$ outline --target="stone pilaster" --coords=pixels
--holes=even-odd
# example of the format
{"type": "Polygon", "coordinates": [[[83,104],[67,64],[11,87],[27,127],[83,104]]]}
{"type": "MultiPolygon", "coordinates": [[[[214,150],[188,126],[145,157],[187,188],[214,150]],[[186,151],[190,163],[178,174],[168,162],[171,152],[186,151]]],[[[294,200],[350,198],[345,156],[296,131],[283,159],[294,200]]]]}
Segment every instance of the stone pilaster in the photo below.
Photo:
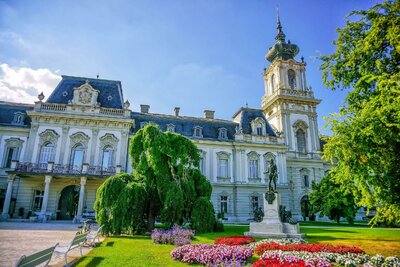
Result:
{"type": "Polygon", "coordinates": [[[3,209],[1,217],[6,220],[9,216],[9,209],[11,200],[13,185],[16,175],[12,174],[8,176],[8,184],[5,198],[4,202],[3,209]]]}

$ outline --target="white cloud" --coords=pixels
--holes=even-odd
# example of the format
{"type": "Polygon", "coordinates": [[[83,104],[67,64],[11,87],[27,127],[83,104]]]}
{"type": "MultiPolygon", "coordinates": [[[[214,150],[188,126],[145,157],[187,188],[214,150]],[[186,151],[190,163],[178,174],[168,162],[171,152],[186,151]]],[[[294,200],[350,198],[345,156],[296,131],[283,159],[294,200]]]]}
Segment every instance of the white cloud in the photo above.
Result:
{"type": "Polygon", "coordinates": [[[37,96],[41,91],[47,97],[49,96],[61,79],[61,77],[50,70],[45,68],[35,69],[24,67],[21,68],[17,67],[11,67],[7,64],[0,64],[0,100],[7,101],[25,103],[32,103],[37,100],[37,96]]]}

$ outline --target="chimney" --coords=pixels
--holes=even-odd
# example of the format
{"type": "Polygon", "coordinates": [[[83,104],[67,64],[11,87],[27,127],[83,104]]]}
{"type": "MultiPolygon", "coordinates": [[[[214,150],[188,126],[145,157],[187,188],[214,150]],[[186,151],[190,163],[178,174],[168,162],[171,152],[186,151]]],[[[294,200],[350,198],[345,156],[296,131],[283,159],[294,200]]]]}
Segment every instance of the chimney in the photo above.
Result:
{"type": "Polygon", "coordinates": [[[208,110],[204,110],[204,115],[206,119],[214,119],[214,112],[216,111],[208,110]]]}
{"type": "Polygon", "coordinates": [[[142,104],[140,106],[142,114],[143,113],[149,113],[150,105],[146,105],[142,104]]]}
{"type": "Polygon", "coordinates": [[[175,116],[179,116],[180,107],[175,107],[174,110],[175,116]]]}

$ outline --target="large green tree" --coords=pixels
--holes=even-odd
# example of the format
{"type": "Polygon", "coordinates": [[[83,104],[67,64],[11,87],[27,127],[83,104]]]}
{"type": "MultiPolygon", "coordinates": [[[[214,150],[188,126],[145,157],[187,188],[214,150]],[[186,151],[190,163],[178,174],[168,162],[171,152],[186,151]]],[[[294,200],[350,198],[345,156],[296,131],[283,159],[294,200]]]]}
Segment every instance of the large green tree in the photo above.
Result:
{"type": "Polygon", "coordinates": [[[324,156],[334,164],[331,172],[334,180],[339,183],[344,191],[353,193],[359,205],[371,208],[376,207],[377,214],[374,218],[373,223],[384,221],[388,223],[400,224],[400,52],[400,1],[386,1],[365,11],[355,11],[350,14],[344,28],[338,29],[339,37],[334,43],[338,49],[331,55],[322,57],[323,63],[321,67],[324,82],[331,90],[344,89],[349,89],[345,104],[338,114],[332,114],[328,119],[332,134],[324,148],[324,156]]]}
{"type": "Polygon", "coordinates": [[[329,176],[329,174],[318,183],[315,183],[313,180],[312,187],[313,191],[309,195],[309,199],[312,209],[312,213],[320,212],[320,216],[328,216],[332,220],[334,220],[338,223],[340,223],[340,218],[343,217],[350,223],[353,223],[354,219],[357,209],[353,196],[351,192],[345,193],[340,189],[340,185],[336,184],[329,176]]]}
{"type": "Polygon", "coordinates": [[[199,164],[199,151],[192,141],[180,134],[160,131],[157,126],[150,124],[137,132],[131,140],[129,152],[131,157],[133,175],[127,174],[121,174],[108,178],[98,190],[95,206],[99,223],[105,225],[105,232],[118,234],[124,232],[130,233],[139,231],[144,228],[150,230],[154,228],[155,219],[159,217],[166,226],[170,227],[174,224],[182,224],[188,220],[197,232],[211,232],[216,222],[213,205],[210,200],[212,189],[211,185],[201,173],[198,168],[199,164]]]}

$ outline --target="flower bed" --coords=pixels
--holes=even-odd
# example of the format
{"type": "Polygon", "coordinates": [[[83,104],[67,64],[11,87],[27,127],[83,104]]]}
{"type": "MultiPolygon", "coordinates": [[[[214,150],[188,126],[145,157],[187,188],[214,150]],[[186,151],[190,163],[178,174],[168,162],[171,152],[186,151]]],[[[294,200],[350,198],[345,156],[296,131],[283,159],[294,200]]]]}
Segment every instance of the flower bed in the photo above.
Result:
{"type": "Polygon", "coordinates": [[[216,238],[213,244],[218,244],[231,245],[229,246],[236,245],[245,245],[251,243],[255,241],[254,238],[247,236],[231,236],[227,237],[216,238]]]}
{"type": "Polygon", "coordinates": [[[219,245],[201,244],[196,245],[186,245],[178,247],[171,251],[170,255],[174,260],[178,260],[185,263],[192,264],[201,264],[209,266],[212,265],[228,264],[232,265],[233,263],[237,266],[245,263],[253,254],[253,250],[246,246],[237,246],[219,245]]]}
{"type": "Polygon", "coordinates": [[[152,232],[151,236],[153,243],[158,244],[171,244],[180,246],[185,245],[190,243],[194,236],[195,232],[194,230],[187,229],[183,229],[182,227],[175,225],[174,227],[168,230],[160,229],[154,229],[152,232]]]}
{"type": "Polygon", "coordinates": [[[283,245],[275,243],[266,243],[260,245],[256,247],[255,252],[256,254],[261,255],[265,252],[273,250],[289,251],[293,251],[318,252],[323,252],[343,254],[350,253],[365,253],[362,249],[356,247],[344,246],[335,246],[324,244],[297,244],[283,245]]]}
{"type": "Polygon", "coordinates": [[[264,239],[257,242],[254,242],[248,245],[253,249],[257,248],[257,246],[262,244],[269,243],[274,243],[283,245],[296,244],[303,244],[307,243],[304,239],[296,238],[289,238],[275,239],[267,238],[269,239],[264,239]]]}
{"type": "Polygon", "coordinates": [[[296,257],[302,260],[306,263],[306,266],[329,266],[327,265],[321,265],[323,260],[325,262],[335,263],[335,266],[340,266],[353,267],[357,266],[370,267],[376,267],[380,266],[391,267],[400,267],[400,259],[396,257],[388,257],[386,258],[380,255],[371,256],[366,254],[358,253],[349,253],[342,255],[337,253],[317,252],[288,251],[268,251],[263,254],[259,259],[287,259],[287,257],[296,257]],[[307,265],[307,264],[311,264],[310,260],[319,261],[319,265],[307,265]]]}

